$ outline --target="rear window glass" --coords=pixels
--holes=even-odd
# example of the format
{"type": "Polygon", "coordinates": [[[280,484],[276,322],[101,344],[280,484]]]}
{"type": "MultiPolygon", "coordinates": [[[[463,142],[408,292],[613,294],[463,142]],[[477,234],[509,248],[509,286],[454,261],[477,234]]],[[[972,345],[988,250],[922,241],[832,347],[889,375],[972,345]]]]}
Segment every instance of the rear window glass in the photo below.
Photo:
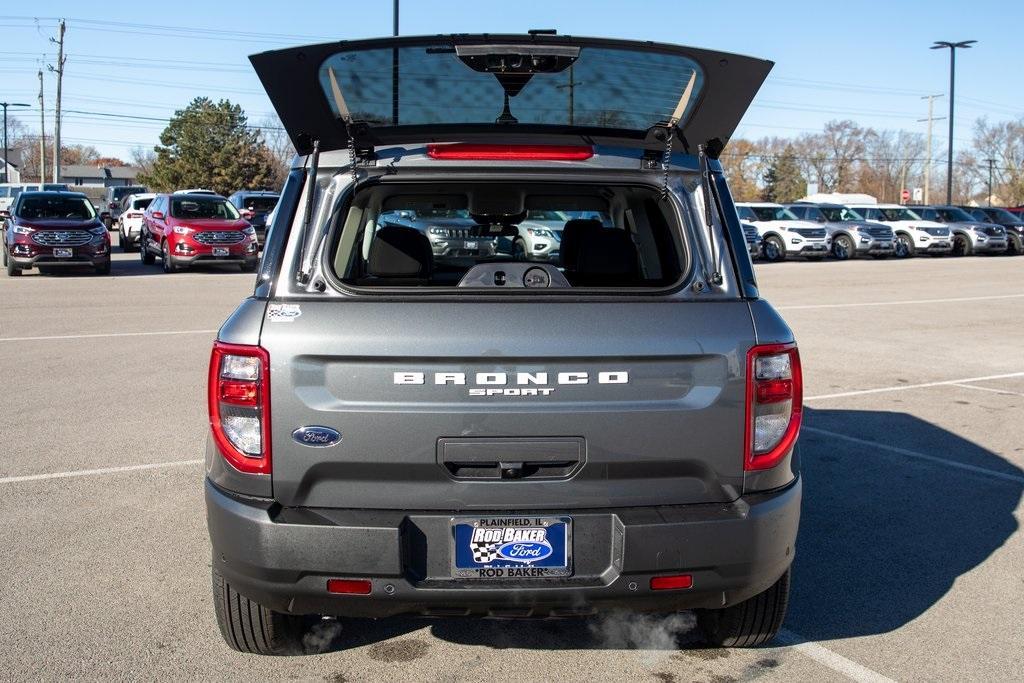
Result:
{"type": "Polygon", "coordinates": [[[78,219],[87,220],[95,217],[95,212],[90,202],[83,198],[52,196],[26,196],[22,197],[17,212],[18,217],[29,219],[78,219]]]}
{"type": "Polygon", "coordinates": [[[461,191],[440,187],[436,193],[405,194],[394,188],[371,190],[358,197],[333,244],[335,275],[346,284],[358,286],[456,287],[479,276],[479,265],[508,263],[545,264],[561,272],[571,287],[665,287],[677,282],[685,268],[678,234],[669,222],[674,220],[654,191],[638,188],[576,187],[560,192],[550,188],[520,191],[483,186],[461,191]]]}
{"type": "Polygon", "coordinates": [[[690,94],[679,119],[684,121],[701,95],[704,75],[695,61],[679,54],[592,46],[455,46],[449,44],[361,49],[331,55],[321,66],[319,76],[323,92],[335,115],[377,125],[423,125],[516,123],[542,125],[570,125],[643,130],[671,118],[688,88],[690,94]],[[524,71],[531,62],[538,65],[532,74],[524,71]]]}
{"type": "Polygon", "coordinates": [[[259,213],[268,212],[272,210],[278,201],[278,197],[268,196],[251,196],[243,199],[242,207],[259,213]]]}
{"type": "Polygon", "coordinates": [[[134,194],[147,191],[144,187],[133,186],[131,187],[120,187],[112,188],[112,199],[119,200],[131,194],[134,194]]]}
{"type": "Polygon", "coordinates": [[[192,219],[238,219],[239,215],[236,209],[223,198],[192,197],[171,197],[170,215],[175,218],[192,219]]]}
{"type": "Polygon", "coordinates": [[[144,209],[148,207],[152,202],[154,198],[150,197],[151,198],[136,199],[132,201],[132,209],[144,209]]]}

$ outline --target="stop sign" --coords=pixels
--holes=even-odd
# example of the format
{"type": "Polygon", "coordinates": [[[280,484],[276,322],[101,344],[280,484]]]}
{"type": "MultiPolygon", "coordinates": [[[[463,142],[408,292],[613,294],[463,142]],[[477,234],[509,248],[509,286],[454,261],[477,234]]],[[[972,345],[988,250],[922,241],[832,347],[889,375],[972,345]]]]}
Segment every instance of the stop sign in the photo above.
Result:
{"type": "Polygon", "coordinates": [[[901,192],[901,198],[904,202],[909,200],[911,195],[910,194],[909,190],[905,189],[904,188],[901,192]]]}

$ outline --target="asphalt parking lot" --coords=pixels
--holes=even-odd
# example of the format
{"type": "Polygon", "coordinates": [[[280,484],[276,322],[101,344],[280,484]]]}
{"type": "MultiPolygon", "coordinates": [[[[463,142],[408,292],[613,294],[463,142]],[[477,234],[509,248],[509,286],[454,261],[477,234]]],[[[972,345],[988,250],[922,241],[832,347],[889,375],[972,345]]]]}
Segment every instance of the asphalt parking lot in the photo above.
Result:
{"type": "Polygon", "coordinates": [[[210,596],[208,548],[202,494],[202,453],[206,427],[205,380],[210,343],[220,322],[251,289],[252,277],[227,269],[164,276],[157,267],[142,267],[136,254],[115,254],[114,276],[0,276],[0,360],[4,369],[0,433],[0,490],[3,509],[0,620],[0,679],[289,679],[343,681],[397,678],[404,680],[648,680],[659,681],[998,680],[1018,678],[1024,670],[1024,544],[1019,529],[1024,478],[1024,258],[913,259],[908,261],[792,262],[757,267],[763,294],[779,307],[796,332],[804,363],[807,416],[802,437],[805,497],[790,611],[779,646],[747,651],[704,650],[694,645],[689,614],[657,619],[625,616],[549,622],[396,619],[324,624],[320,638],[333,644],[325,654],[286,659],[243,656],[228,650],[217,633],[210,596]]]}

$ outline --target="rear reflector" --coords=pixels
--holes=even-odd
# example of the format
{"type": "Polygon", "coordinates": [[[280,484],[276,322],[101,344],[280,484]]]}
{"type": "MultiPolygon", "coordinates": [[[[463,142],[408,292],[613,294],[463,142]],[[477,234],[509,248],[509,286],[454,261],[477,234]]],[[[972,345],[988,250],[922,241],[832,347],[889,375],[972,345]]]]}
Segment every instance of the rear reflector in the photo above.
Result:
{"type": "Polygon", "coordinates": [[[591,146],[561,145],[508,145],[455,143],[453,144],[428,144],[427,153],[430,158],[440,160],[548,160],[577,161],[589,159],[595,154],[591,146]]]}
{"type": "Polygon", "coordinates": [[[364,595],[371,593],[371,581],[367,580],[339,579],[330,579],[327,583],[327,592],[335,594],[357,594],[364,595]]]}
{"type": "Polygon", "coordinates": [[[650,590],[670,590],[687,589],[692,588],[693,583],[691,575],[686,574],[679,575],[656,577],[650,579],[650,590]]]}

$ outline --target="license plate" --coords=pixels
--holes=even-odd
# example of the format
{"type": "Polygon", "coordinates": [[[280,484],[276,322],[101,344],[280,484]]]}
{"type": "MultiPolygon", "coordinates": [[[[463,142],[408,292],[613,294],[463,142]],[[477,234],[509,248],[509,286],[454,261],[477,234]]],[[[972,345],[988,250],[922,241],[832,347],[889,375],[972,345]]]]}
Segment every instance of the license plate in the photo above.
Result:
{"type": "Polygon", "coordinates": [[[478,241],[465,241],[463,248],[467,250],[478,250],[478,241]]]}
{"type": "Polygon", "coordinates": [[[53,253],[54,257],[59,258],[71,258],[73,255],[73,249],[69,248],[54,248],[53,253]]]}
{"type": "Polygon", "coordinates": [[[212,252],[213,256],[229,256],[229,249],[225,247],[213,247],[212,252]]]}
{"type": "Polygon", "coordinates": [[[571,559],[571,518],[567,517],[511,517],[461,518],[452,519],[452,575],[458,578],[512,580],[569,576],[572,570],[571,559]]]}

